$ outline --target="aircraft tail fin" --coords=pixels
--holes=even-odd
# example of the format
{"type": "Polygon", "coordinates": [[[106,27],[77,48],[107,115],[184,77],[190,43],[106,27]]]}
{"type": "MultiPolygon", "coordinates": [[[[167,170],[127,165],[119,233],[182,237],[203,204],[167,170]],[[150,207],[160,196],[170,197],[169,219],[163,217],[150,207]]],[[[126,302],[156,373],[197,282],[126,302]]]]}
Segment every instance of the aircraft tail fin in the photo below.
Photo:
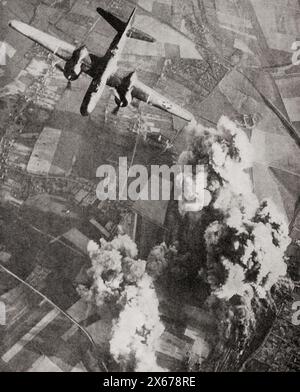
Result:
{"type": "Polygon", "coordinates": [[[128,21],[129,22],[124,22],[117,17],[110,13],[99,7],[98,9],[97,7],[97,12],[116,30],[121,36],[129,26],[130,27],[127,31],[127,37],[144,41],[151,42],[153,43],[157,40],[150,35],[140,30],[133,27],[132,26],[134,21],[134,17],[136,12],[136,7],[133,11],[128,21]]]}

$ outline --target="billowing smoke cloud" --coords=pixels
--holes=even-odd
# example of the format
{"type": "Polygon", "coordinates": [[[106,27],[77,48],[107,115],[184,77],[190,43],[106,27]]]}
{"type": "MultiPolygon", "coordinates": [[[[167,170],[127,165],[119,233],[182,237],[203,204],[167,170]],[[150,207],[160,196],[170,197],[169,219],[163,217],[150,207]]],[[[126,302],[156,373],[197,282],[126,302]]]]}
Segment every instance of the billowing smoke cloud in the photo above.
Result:
{"type": "Polygon", "coordinates": [[[111,340],[111,351],[115,359],[122,363],[126,363],[133,352],[135,356],[136,371],[150,372],[163,371],[156,363],[155,353],[159,339],[164,330],[157,311],[159,303],[150,277],[146,275],[134,286],[127,286],[122,294],[121,301],[125,302],[125,306],[114,326],[113,336],[111,340]]]}
{"type": "Polygon", "coordinates": [[[166,244],[162,242],[162,244],[155,246],[151,251],[148,257],[147,262],[147,271],[150,276],[154,279],[158,279],[162,275],[168,264],[167,259],[168,252],[169,250],[166,244]]]}
{"type": "Polygon", "coordinates": [[[126,235],[120,235],[110,242],[100,239],[100,246],[92,240],[88,245],[88,252],[93,266],[88,271],[91,281],[90,287],[80,286],[77,290],[83,298],[100,308],[107,304],[115,304],[116,308],[120,309],[118,317],[114,318],[110,344],[111,353],[114,358],[124,369],[134,367],[136,371],[162,371],[156,363],[156,346],[164,329],[163,325],[160,320],[158,308],[159,303],[150,276],[145,272],[146,262],[137,258],[138,253],[136,244],[126,235]]]}
{"type": "MultiPolygon", "coordinates": [[[[225,320],[229,322],[228,330],[225,334],[228,339],[233,323],[237,325],[236,331],[239,340],[243,339],[255,325],[257,315],[264,299],[271,304],[272,300],[270,296],[271,288],[280,283],[287,272],[285,253],[290,241],[288,235],[288,228],[284,218],[279,212],[271,200],[259,201],[253,191],[252,182],[246,170],[252,166],[253,152],[249,141],[245,133],[232,121],[225,117],[221,117],[216,129],[209,129],[198,125],[190,132],[189,141],[189,149],[180,155],[179,164],[201,165],[205,167],[207,179],[205,192],[210,191],[209,201],[193,213],[191,209],[187,212],[192,221],[198,220],[198,225],[208,225],[204,229],[204,241],[200,238],[201,246],[206,246],[206,266],[202,275],[210,285],[212,295],[207,302],[207,306],[218,310],[222,316],[219,321],[224,330],[225,320]],[[226,312],[222,313],[225,308],[226,312]]],[[[187,214],[180,205],[179,209],[182,214],[187,214]]]]}
{"type": "Polygon", "coordinates": [[[244,214],[244,209],[239,209],[235,206],[232,210],[227,209],[221,221],[212,223],[208,228],[205,236],[208,254],[207,261],[210,275],[219,277],[215,280],[210,276],[210,283],[215,294],[220,298],[229,299],[234,295],[242,296],[246,293],[255,294],[264,299],[272,287],[280,278],[286,275],[287,267],[285,260],[285,253],[289,243],[287,226],[276,210],[273,204],[269,201],[263,201],[251,219],[248,214],[244,214]]]}
{"type": "Polygon", "coordinates": [[[219,219],[210,224],[205,233],[207,252],[208,279],[214,294],[220,298],[228,300],[235,295],[257,295],[263,299],[279,278],[286,275],[287,266],[285,262],[284,254],[289,243],[288,234],[288,229],[283,217],[279,213],[271,200],[265,200],[260,203],[253,192],[250,176],[246,171],[252,164],[252,150],[246,134],[238,128],[234,122],[223,116],[218,123],[217,130],[207,129],[200,126],[196,127],[191,136],[189,151],[181,155],[181,162],[191,164],[205,164],[207,168],[207,188],[211,194],[210,208],[216,212],[219,219]]]}

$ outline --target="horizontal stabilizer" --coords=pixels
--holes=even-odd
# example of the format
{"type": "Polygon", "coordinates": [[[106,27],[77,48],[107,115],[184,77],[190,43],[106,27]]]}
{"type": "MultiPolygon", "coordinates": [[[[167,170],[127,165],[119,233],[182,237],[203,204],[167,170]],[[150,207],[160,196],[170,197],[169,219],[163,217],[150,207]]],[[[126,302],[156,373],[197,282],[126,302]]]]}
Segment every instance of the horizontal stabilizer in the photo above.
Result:
{"type": "Polygon", "coordinates": [[[133,11],[128,21],[129,22],[124,22],[112,14],[108,12],[101,8],[97,8],[97,12],[117,31],[120,35],[124,33],[128,25],[131,25],[128,27],[130,27],[127,32],[127,37],[153,43],[157,40],[150,35],[140,30],[133,27],[131,27],[134,21],[134,17],[136,9],[133,11]]]}
{"type": "Polygon", "coordinates": [[[156,42],[156,39],[150,35],[140,30],[135,28],[132,28],[128,31],[127,36],[131,38],[140,40],[153,43],[156,42]]]}
{"type": "Polygon", "coordinates": [[[119,34],[123,34],[127,26],[127,24],[115,16],[110,13],[99,7],[98,9],[97,7],[97,12],[116,30],[119,34]]]}

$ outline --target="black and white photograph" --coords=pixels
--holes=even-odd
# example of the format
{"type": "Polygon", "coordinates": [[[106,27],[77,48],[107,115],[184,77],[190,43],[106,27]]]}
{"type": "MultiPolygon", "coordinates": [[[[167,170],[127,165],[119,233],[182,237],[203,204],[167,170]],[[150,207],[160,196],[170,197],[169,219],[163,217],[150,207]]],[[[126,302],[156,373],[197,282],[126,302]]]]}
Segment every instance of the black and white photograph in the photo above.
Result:
{"type": "Polygon", "coordinates": [[[0,0],[0,373],[104,373],[106,378],[98,386],[130,390],[138,388],[138,374],[148,374],[145,387],[200,387],[195,378],[199,373],[288,373],[300,371],[300,0],[0,0]],[[111,376],[118,373],[126,374],[123,378],[111,376]]]}

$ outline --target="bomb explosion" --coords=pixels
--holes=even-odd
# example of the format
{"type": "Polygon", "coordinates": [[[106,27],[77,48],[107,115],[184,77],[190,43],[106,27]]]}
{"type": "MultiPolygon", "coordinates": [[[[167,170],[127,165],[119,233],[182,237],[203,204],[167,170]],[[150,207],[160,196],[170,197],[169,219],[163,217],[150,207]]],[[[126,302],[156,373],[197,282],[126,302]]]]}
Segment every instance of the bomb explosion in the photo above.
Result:
{"type": "MultiPolygon", "coordinates": [[[[265,306],[272,308],[273,301],[271,291],[274,286],[282,283],[287,271],[285,253],[290,241],[288,237],[288,229],[284,219],[270,200],[259,201],[253,193],[249,174],[245,171],[251,167],[251,147],[245,134],[228,118],[222,116],[216,129],[208,129],[198,125],[190,132],[189,149],[180,156],[180,164],[197,165],[206,165],[206,182],[202,182],[208,193],[207,202],[199,206],[199,210],[192,212],[181,207],[184,201],[179,202],[178,206],[183,218],[194,225],[201,227],[202,235],[197,240],[199,246],[206,249],[201,253],[203,259],[192,265],[190,259],[199,258],[197,251],[190,257],[181,260],[181,267],[186,269],[186,275],[194,274],[195,268],[202,280],[199,284],[208,284],[210,288],[204,307],[215,318],[223,318],[217,339],[226,344],[234,337],[234,342],[243,351],[256,327],[259,315],[259,309],[265,306]]],[[[113,305],[118,309],[112,321],[113,328],[110,342],[110,353],[123,369],[133,368],[137,371],[156,371],[160,369],[156,362],[155,352],[158,346],[160,338],[165,328],[160,318],[159,303],[153,283],[163,276],[167,279],[177,279],[176,274],[181,275],[181,271],[172,272],[174,259],[171,255],[179,257],[181,251],[179,242],[173,248],[163,244],[153,249],[147,261],[139,260],[137,246],[128,236],[120,235],[111,242],[101,240],[99,245],[93,242],[89,244],[88,249],[92,265],[88,272],[92,282],[89,287],[80,287],[79,291],[84,298],[97,306],[101,315],[101,308],[106,304],[113,305]]],[[[203,350],[206,352],[211,342],[202,340],[203,350]]],[[[288,279],[284,284],[289,285],[288,279]]]]}
{"type": "Polygon", "coordinates": [[[152,281],[145,271],[146,265],[145,261],[137,259],[137,247],[127,235],[119,236],[109,243],[102,240],[100,246],[93,242],[88,245],[89,254],[93,265],[87,272],[92,282],[89,288],[79,285],[78,291],[85,300],[96,305],[101,313],[105,304],[115,308],[116,315],[112,321],[112,331],[110,343],[110,350],[113,357],[120,365],[122,369],[132,370],[149,372],[162,370],[156,363],[155,352],[158,340],[164,329],[159,317],[158,301],[152,281]]]}

